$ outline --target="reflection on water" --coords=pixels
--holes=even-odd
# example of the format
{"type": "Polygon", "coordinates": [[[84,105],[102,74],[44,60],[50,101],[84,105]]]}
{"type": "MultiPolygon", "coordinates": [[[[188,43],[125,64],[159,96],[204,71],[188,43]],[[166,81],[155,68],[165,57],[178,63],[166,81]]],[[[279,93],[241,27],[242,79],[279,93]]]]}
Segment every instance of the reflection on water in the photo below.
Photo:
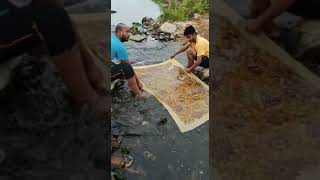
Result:
{"type": "Polygon", "coordinates": [[[132,22],[141,22],[142,18],[146,16],[150,17],[154,19],[161,15],[161,11],[159,6],[152,1],[150,0],[129,0],[123,1],[115,0],[111,0],[111,9],[117,11],[117,13],[112,14],[111,17],[111,25],[115,25],[121,22],[122,23],[124,23],[131,26],[132,22]]]}

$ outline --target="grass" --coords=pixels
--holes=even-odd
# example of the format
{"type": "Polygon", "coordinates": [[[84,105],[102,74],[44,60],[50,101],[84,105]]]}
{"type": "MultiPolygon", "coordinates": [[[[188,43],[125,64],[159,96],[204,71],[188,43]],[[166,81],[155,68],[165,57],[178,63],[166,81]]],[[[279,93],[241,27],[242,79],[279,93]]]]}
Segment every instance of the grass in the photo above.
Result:
{"type": "Polygon", "coordinates": [[[203,14],[208,12],[209,6],[209,0],[158,0],[152,0],[156,3],[159,4],[161,8],[163,13],[161,17],[160,16],[160,21],[181,21],[189,19],[193,17],[194,13],[196,13],[203,14]],[[166,1],[169,2],[169,7],[163,7],[166,3],[166,1]]]}

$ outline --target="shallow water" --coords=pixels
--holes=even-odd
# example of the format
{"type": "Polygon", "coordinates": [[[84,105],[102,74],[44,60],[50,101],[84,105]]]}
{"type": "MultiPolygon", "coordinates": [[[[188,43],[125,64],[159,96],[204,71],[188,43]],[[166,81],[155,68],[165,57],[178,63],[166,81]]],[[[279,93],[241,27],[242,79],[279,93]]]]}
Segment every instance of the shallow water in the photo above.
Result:
{"type": "Polygon", "coordinates": [[[125,5],[123,1],[115,0],[111,0],[111,9],[116,11],[117,13],[112,14],[111,17],[111,25],[115,25],[119,23],[124,23],[130,26],[132,22],[139,22],[141,23],[142,18],[146,16],[150,17],[154,19],[161,15],[161,11],[159,6],[152,1],[150,0],[131,0],[125,1],[125,5]]]}

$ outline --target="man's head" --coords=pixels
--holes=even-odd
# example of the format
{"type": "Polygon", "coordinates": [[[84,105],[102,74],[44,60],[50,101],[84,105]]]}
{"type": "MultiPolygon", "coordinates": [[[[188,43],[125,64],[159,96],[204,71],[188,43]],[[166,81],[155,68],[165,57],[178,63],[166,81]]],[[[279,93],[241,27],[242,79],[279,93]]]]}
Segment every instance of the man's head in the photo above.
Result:
{"type": "Polygon", "coordinates": [[[184,35],[188,40],[190,42],[196,42],[196,38],[197,36],[195,28],[191,25],[187,27],[186,27],[184,31],[184,35]]]}
{"type": "Polygon", "coordinates": [[[126,25],[122,23],[120,23],[116,26],[115,31],[115,33],[122,42],[128,41],[129,37],[130,37],[129,32],[129,27],[126,25]]]}

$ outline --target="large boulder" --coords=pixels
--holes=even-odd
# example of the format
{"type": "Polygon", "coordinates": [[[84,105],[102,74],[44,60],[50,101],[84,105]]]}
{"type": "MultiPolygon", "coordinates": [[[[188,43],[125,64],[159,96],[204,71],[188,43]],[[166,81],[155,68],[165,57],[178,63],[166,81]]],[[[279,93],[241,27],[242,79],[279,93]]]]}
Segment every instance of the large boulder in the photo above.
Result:
{"type": "Polygon", "coordinates": [[[172,34],[177,30],[177,26],[174,24],[166,22],[167,23],[165,23],[161,25],[159,31],[160,29],[160,32],[171,34],[172,34]]]}

